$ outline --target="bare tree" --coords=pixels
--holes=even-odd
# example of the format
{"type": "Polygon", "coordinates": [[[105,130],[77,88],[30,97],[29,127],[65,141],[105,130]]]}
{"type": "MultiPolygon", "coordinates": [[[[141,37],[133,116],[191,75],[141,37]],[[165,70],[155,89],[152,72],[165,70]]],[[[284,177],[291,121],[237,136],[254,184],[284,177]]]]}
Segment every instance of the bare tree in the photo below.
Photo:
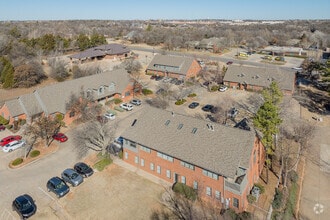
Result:
{"type": "Polygon", "coordinates": [[[230,117],[229,112],[232,107],[233,109],[233,106],[235,103],[233,99],[229,96],[227,95],[226,94],[216,106],[217,110],[214,115],[214,118],[218,123],[227,124],[227,121],[230,117]]]}
{"type": "Polygon", "coordinates": [[[305,154],[310,150],[309,140],[313,138],[315,131],[315,127],[308,123],[304,121],[300,120],[295,120],[297,121],[292,122],[292,127],[288,126],[285,124],[281,127],[280,132],[278,139],[279,151],[277,154],[280,154],[281,168],[281,173],[284,187],[286,187],[288,174],[290,171],[295,169],[302,156],[304,155],[308,157],[309,156],[305,154]]]}
{"type": "Polygon", "coordinates": [[[115,126],[112,126],[108,123],[101,123],[95,120],[96,121],[91,121],[84,124],[78,129],[74,130],[73,137],[74,145],[79,157],[81,158],[87,154],[89,150],[94,150],[92,151],[101,152],[104,156],[106,153],[107,147],[115,138],[115,126]]]}
{"type": "Polygon", "coordinates": [[[182,86],[180,86],[175,90],[173,91],[171,95],[172,95],[172,97],[176,100],[181,100],[192,92],[192,89],[191,88],[187,88],[182,86]]]}
{"type": "Polygon", "coordinates": [[[54,59],[49,63],[51,67],[51,69],[50,76],[58,81],[63,81],[70,76],[69,75],[69,74],[65,67],[65,63],[63,61],[59,61],[59,60],[54,59]]]}
{"type": "Polygon", "coordinates": [[[59,131],[61,126],[61,122],[55,118],[52,118],[48,116],[40,116],[40,117],[25,128],[24,134],[34,143],[40,139],[43,141],[45,141],[45,145],[48,147],[51,143],[53,140],[52,136],[59,131]]]}
{"type": "Polygon", "coordinates": [[[80,116],[76,116],[83,122],[85,122],[96,118],[96,116],[100,114],[102,110],[102,108],[97,102],[93,101],[93,99],[92,95],[85,95],[83,88],[82,88],[79,94],[80,95],[72,94],[71,95],[66,105],[66,110],[71,112],[75,115],[79,115],[80,116]]]}
{"type": "Polygon", "coordinates": [[[156,220],[174,219],[187,220],[197,220],[202,219],[219,220],[224,218],[219,215],[220,211],[220,208],[206,202],[199,198],[198,195],[202,189],[195,190],[196,195],[196,199],[194,200],[186,196],[185,192],[177,193],[171,190],[170,188],[164,187],[165,191],[162,196],[161,204],[164,206],[159,210],[154,210],[151,216],[151,219],[156,220]]]}

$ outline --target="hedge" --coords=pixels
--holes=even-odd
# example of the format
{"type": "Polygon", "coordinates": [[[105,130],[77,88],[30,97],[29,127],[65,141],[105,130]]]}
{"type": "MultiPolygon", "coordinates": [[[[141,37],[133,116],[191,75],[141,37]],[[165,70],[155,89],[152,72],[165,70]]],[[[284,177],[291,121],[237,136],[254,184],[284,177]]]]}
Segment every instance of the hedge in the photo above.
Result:
{"type": "Polygon", "coordinates": [[[177,100],[175,103],[175,105],[181,105],[185,103],[187,101],[184,99],[179,99],[181,100],[177,100]]]}
{"type": "Polygon", "coordinates": [[[30,153],[30,157],[34,158],[35,157],[39,156],[40,155],[40,151],[38,150],[34,150],[30,153]]]}
{"type": "Polygon", "coordinates": [[[195,97],[198,96],[194,93],[192,93],[187,96],[191,98],[193,97],[195,97]]]}
{"type": "Polygon", "coordinates": [[[150,95],[154,93],[150,90],[148,89],[142,89],[142,93],[145,95],[150,95]]]}
{"type": "Polygon", "coordinates": [[[196,201],[197,195],[196,191],[192,188],[182,183],[177,182],[177,183],[174,184],[173,189],[174,192],[181,194],[186,197],[186,198],[194,201],[195,199],[196,201]]]}
{"type": "Polygon", "coordinates": [[[14,166],[16,166],[22,163],[23,161],[23,159],[21,158],[17,158],[13,161],[12,162],[11,164],[14,166]]]}

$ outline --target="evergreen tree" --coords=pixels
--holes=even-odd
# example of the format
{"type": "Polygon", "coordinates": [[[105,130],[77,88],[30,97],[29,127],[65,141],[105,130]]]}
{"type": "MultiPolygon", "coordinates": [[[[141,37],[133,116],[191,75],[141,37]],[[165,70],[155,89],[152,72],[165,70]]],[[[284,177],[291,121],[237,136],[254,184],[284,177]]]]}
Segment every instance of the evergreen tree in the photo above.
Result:
{"type": "Polygon", "coordinates": [[[274,139],[275,135],[279,132],[279,126],[282,121],[279,115],[279,105],[282,99],[282,93],[279,88],[276,82],[272,82],[269,88],[263,91],[263,95],[264,101],[263,105],[259,108],[253,120],[254,125],[262,134],[262,138],[261,140],[266,149],[266,154],[267,176],[267,182],[268,180],[268,169],[271,168],[272,161],[271,160],[275,150],[276,145],[274,139]]]}
{"type": "Polygon", "coordinates": [[[3,84],[3,88],[11,88],[13,86],[14,82],[14,68],[10,61],[6,58],[5,57],[1,57],[0,62],[1,62],[3,67],[0,75],[0,79],[2,84],[3,84]]]}

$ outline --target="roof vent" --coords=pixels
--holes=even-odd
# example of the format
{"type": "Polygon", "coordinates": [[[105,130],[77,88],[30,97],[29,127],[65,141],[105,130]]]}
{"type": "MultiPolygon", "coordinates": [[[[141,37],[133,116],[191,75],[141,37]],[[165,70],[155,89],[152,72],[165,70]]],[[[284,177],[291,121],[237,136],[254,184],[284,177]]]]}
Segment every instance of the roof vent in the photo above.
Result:
{"type": "Polygon", "coordinates": [[[256,80],[257,79],[261,77],[258,75],[255,76],[256,80]]]}

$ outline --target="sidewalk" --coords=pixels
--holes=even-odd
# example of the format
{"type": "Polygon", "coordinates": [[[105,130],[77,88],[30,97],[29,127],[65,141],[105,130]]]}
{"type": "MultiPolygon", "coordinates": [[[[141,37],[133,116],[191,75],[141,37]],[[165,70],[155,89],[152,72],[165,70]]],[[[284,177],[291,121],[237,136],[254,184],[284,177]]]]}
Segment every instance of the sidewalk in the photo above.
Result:
{"type": "Polygon", "coordinates": [[[138,175],[155,183],[167,188],[168,187],[172,187],[172,184],[161,179],[142,170],[137,167],[131,165],[123,161],[123,160],[116,157],[114,158],[113,159],[113,163],[114,163],[119,166],[137,174],[138,175]]]}

